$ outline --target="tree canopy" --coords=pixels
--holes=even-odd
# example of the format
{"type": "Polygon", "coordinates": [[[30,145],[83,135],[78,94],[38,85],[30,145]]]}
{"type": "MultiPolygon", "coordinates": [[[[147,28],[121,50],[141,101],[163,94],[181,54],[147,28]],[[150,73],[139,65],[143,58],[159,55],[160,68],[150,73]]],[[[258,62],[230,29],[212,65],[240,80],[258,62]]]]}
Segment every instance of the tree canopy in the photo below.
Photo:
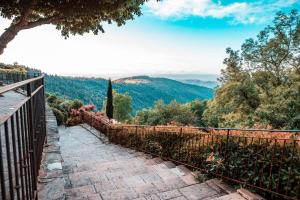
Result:
{"type": "Polygon", "coordinates": [[[132,100],[131,96],[127,95],[129,94],[127,93],[122,94],[115,92],[113,94],[114,102],[113,100],[114,110],[114,117],[117,121],[122,122],[130,121],[132,117],[131,115],[132,111],[132,100]]]}
{"type": "Polygon", "coordinates": [[[203,119],[203,113],[206,108],[206,101],[202,101],[198,99],[196,99],[189,103],[181,104],[174,100],[168,104],[165,104],[163,100],[158,100],[155,104],[153,108],[144,109],[138,112],[137,113],[135,119],[134,118],[135,123],[139,124],[156,125],[165,125],[169,124],[176,125],[187,125],[202,126],[206,126],[206,122],[203,119]]]}
{"type": "Polygon", "coordinates": [[[103,24],[105,22],[110,23],[115,22],[120,26],[125,24],[126,20],[132,20],[136,16],[141,16],[141,6],[146,0],[75,0],[77,1],[69,0],[24,0],[20,1],[4,0],[0,0],[0,16],[7,19],[12,20],[11,24],[0,37],[0,55],[1,55],[9,42],[17,35],[19,31],[36,27],[45,24],[54,24],[58,30],[60,30],[62,35],[67,38],[71,33],[72,35],[79,34],[81,35],[87,32],[92,32],[97,35],[99,31],[104,33],[103,24]]]}
{"type": "Polygon", "coordinates": [[[241,47],[241,51],[235,51],[229,48],[227,50],[228,57],[223,61],[227,68],[222,71],[220,80],[221,85],[216,91],[215,98],[208,103],[208,108],[204,113],[205,118],[208,122],[210,126],[244,127],[263,126],[270,126],[274,128],[287,128],[289,129],[300,128],[300,16],[295,9],[288,14],[278,12],[272,24],[258,34],[257,39],[247,39],[241,47]]]}

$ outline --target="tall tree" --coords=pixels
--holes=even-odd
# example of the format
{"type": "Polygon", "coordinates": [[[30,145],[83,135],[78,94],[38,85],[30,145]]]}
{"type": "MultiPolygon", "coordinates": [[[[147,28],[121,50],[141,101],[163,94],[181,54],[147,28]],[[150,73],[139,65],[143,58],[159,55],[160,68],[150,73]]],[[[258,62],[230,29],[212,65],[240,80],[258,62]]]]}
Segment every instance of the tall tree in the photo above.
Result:
{"type": "Polygon", "coordinates": [[[113,96],[114,96],[113,100],[114,110],[114,118],[119,121],[121,122],[125,122],[126,121],[131,120],[132,116],[131,117],[132,109],[132,100],[131,96],[128,95],[128,93],[121,94],[116,92],[114,92],[113,96]]]}
{"type": "Polygon", "coordinates": [[[6,0],[0,0],[0,16],[7,19],[12,20],[11,24],[3,33],[0,37],[0,55],[1,55],[9,42],[13,40],[20,31],[33,28],[45,24],[54,24],[61,33],[66,39],[69,35],[82,34],[90,31],[97,35],[99,31],[104,32],[102,25],[104,21],[108,23],[116,22],[119,26],[124,25],[126,20],[133,20],[135,15],[140,16],[141,14],[141,6],[146,0],[78,0],[74,1],[66,0],[6,0]]]}
{"type": "Polygon", "coordinates": [[[113,117],[114,108],[113,103],[113,98],[112,83],[110,78],[108,81],[107,95],[106,108],[106,114],[108,118],[112,119],[113,117]]]}
{"type": "Polygon", "coordinates": [[[298,129],[300,126],[300,64],[300,16],[296,10],[292,10],[289,14],[278,12],[272,24],[259,33],[256,39],[247,39],[242,46],[240,51],[227,50],[228,57],[223,61],[227,68],[222,70],[221,85],[216,91],[214,99],[208,103],[208,108],[204,113],[205,118],[208,122],[210,126],[226,126],[247,127],[256,125],[266,127],[270,125],[274,128],[298,129]]]}

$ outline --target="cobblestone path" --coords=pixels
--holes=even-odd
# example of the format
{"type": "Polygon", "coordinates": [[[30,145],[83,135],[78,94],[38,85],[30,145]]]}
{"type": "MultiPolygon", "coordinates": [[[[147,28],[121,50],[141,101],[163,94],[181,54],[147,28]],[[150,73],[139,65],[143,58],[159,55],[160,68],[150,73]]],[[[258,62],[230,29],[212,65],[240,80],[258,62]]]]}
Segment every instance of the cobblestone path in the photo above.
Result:
{"type": "Polygon", "coordinates": [[[112,200],[117,199],[162,200],[166,199],[183,200],[194,200],[201,199],[206,200],[210,199],[219,200],[239,200],[244,198],[234,191],[229,191],[221,187],[220,181],[213,179],[200,184],[189,170],[182,166],[177,166],[170,162],[164,161],[158,158],[152,158],[148,155],[105,142],[105,138],[101,140],[95,136],[89,131],[81,126],[76,126],[69,128],[60,128],[61,146],[63,161],[63,168],[64,176],[66,181],[65,188],[67,199],[112,200]]]}

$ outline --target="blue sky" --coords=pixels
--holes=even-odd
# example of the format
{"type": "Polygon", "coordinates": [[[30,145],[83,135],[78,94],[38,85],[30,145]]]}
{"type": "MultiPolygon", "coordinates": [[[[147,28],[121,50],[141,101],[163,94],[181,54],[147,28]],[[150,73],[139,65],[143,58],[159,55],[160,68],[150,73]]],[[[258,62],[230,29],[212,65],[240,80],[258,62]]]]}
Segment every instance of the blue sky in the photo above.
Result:
{"type": "MultiPolygon", "coordinates": [[[[16,61],[22,64],[41,69],[46,72],[53,74],[76,75],[93,75],[118,77],[143,74],[188,73],[218,74],[223,67],[222,62],[225,57],[226,46],[238,49],[245,39],[256,36],[266,25],[270,24],[276,12],[281,11],[287,12],[295,8],[300,10],[300,0],[240,0],[236,1],[230,0],[163,0],[159,2],[151,0],[143,8],[143,15],[121,27],[114,25],[104,25],[106,32],[97,36],[86,34],[82,36],[72,36],[66,41],[52,25],[46,25],[19,33],[15,40],[9,44],[4,54],[0,58],[0,62],[11,63],[16,61]]],[[[9,21],[0,18],[0,32],[9,25],[9,21]]]]}

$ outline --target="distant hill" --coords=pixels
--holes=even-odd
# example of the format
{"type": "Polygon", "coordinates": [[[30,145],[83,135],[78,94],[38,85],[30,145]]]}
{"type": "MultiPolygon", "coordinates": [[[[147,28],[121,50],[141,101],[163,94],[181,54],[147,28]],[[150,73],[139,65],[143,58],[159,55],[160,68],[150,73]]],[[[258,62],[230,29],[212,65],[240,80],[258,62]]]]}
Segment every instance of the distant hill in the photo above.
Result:
{"type": "Polygon", "coordinates": [[[218,86],[218,82],[216,81],[204,81],[196,79],[185,79],[187,80],[182,80],[180,81],[184,83],[191,84],[201,86],[211,88],[213,89],[218,86]]]}
{"type": "MultiPolygon", "coordinates": [[[[204,99],[209,99],[213,97],[213,90],[209,88],[188,84],[165,78],[156,78],[145,76],[136,76],[134,77],[124,78],[113,81],[113,88],[120,93],[128,92],[133,99],[133,109],[134,113],[138,110],[145,108],[152,107],[155,101],[159,99],[163,99],[167,103],[175,99],[179,102],[183,103],[191,101],[197,98],[204,99]]],[[[102,109],[102,103],[106,96],[107,80],[100,78],[83,78],[73,77],[53,76],[47,75],[45,79],[46,87],[46,91],[58,94],[72,99],[76,98],[82,100],[86,105],[91,103],[96,105],[98,109],[102,109]]]]}
{"type": "Polygon", "coordinates": [[[153,75],[153,77],[160,77],[167,78],[179,81],[188,80],[193,80],[210,81],[214,81],[216,82],[219,75],[215,74],[202,74],[196,73],[190,74],[186,73],[183,73],[179,74],[163,74],[153,75]]]}

